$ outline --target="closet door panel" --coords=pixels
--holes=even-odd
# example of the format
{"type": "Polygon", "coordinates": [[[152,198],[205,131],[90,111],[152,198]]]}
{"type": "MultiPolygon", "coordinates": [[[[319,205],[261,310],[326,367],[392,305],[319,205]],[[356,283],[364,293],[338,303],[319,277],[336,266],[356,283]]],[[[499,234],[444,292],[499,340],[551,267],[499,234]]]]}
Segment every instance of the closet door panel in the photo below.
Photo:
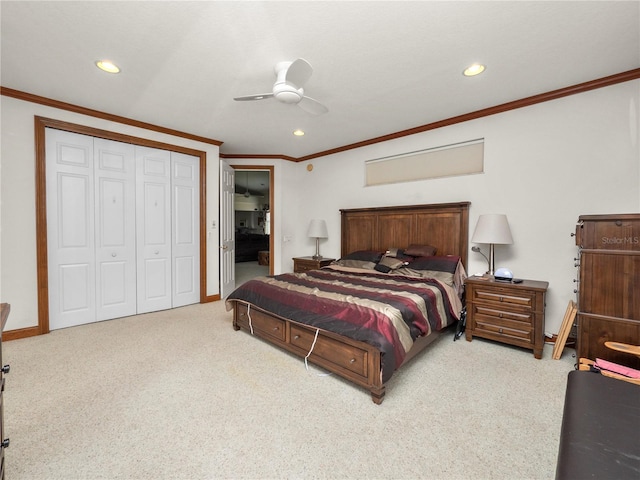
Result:
{"type": "Polygon", "coordinates": [[[200,275],[199,268],[200,263],[199,256],[199,158],[173,152],[171,153],[172,189],[172,301],[174,307],[182,306],[199,302],[200,297],[199,280],[200,275]]]}
{"type": "Polygon", "coordinates": [[[135,208],[135,162],[134,147],[128,144],[95,138],[94,145],[96,192],[96,288],[97,320],[103,320],[136,314],[136,289],[135,208]]]}
{"type": "Polygon", "coordinates": [[[49,322],[51,330],[92,322],[96,320],[95,305],[95,280],[94,195],[93,168],[93,139],[87,136],[47,128],[46,132],[47,220],[48,224],[47,241],[49,301],[49,322]]]}
{"type": "Polygon", "coordinates": [[[168,151],[136,146],[135,150],[137,174],[136,179],[136,207],[137,217],[136,221],[137,239],[137,312],[142,313],[172,308],[171,289],[171,192],[170,188],[171,172],[171,159],[168,151]]]}

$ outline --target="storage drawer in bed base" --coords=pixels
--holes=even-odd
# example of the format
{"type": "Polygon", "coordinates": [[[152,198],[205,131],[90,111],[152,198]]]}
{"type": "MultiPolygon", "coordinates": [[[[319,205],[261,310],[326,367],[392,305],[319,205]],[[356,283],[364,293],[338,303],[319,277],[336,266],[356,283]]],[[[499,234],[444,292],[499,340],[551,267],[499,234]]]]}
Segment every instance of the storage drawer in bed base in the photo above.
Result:
{"type": "MultiPolygon", "coordinates": [[[[312,352],[307,360],[361,386],[367,388],[370,392],[374,403],[381,404],[384,398],[385,388],[381,380],[380,352],[374,347],[327,331],[320,330],[312,352]]],[[[236,330],[243,329],[259,337],[285,349],[303,358],[309,353],[316,334],[316,329],[290,320],[275,317],[255,307],[251,307],[249,312],[246,304],[235,303],[233,325],[236,330]]]]}

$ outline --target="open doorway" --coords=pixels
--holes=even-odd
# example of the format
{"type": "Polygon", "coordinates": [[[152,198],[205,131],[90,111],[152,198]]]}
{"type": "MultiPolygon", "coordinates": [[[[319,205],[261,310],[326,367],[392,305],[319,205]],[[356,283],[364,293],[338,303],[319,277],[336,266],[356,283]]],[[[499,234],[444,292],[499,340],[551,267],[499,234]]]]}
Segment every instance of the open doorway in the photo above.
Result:
{"type": "Polygon", "coordinates": [[[251,278],[273,274],[273,224],[272,211],[273,189],[273,167],[257,166],[233,166],[235,173],[234,213],[235,239],[235,283],[237,287],[251,278]]]}

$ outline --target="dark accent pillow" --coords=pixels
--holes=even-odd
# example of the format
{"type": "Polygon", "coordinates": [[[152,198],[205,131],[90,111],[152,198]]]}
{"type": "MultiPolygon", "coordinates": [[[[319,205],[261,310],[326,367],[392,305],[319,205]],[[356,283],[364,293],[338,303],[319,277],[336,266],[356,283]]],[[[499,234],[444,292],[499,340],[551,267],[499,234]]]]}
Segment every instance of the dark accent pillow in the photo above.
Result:
{"type": "Polygon", "coordinates": [[[406,264],[402,260],[384,255],[374,268],[378,271],[383,273],[387,273],[398,268],[406,264]]]}
{"type": "Polygon", "coordinates": [[[451,273],[455,273],[460,257],[453,255],[447,256],[426,256],[415,258],[410,264],[410,268],[414,270],[424,270],[437,271],[451,273]]]}
{"type": "Polygon", "coordinates": [[[406,249],[405,249],[403,253],[410,256],[417,257],[424,257],[433,256],[437,253],[437,248],[429,245],[411,245],[406,249]]]}
{"type": "Polygon", "coordinates": [[[376,263],[380,261],[384,253],[375,251],[365,250],[359,250],[361,251],[356,251],[348,254],[342,257],[341,260],[354,260],[370,262],[376,263]]]}
{"type": "Polygon", "coordinates": [[[390,248],[390,249],[386,251],[385,256],[397,258],[404,261],[405,262],[409,262],[413,260],[413,256],[410,256],[405,254],[403,249],[397,248],[390,248]]]}

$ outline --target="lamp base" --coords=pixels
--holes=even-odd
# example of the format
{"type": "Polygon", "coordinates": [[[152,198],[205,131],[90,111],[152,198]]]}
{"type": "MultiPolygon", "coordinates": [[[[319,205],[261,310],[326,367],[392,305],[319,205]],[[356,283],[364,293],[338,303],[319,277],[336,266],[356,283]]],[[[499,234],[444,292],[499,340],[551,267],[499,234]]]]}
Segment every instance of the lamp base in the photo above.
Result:
{"type": "Polygon", "coordinates": [[[319,252],[319,238],[316,238],[316,249],[315,256],[314,254],[311,258],[314,260],[321,260],[322,258],[322,257],[319,252]]]}

